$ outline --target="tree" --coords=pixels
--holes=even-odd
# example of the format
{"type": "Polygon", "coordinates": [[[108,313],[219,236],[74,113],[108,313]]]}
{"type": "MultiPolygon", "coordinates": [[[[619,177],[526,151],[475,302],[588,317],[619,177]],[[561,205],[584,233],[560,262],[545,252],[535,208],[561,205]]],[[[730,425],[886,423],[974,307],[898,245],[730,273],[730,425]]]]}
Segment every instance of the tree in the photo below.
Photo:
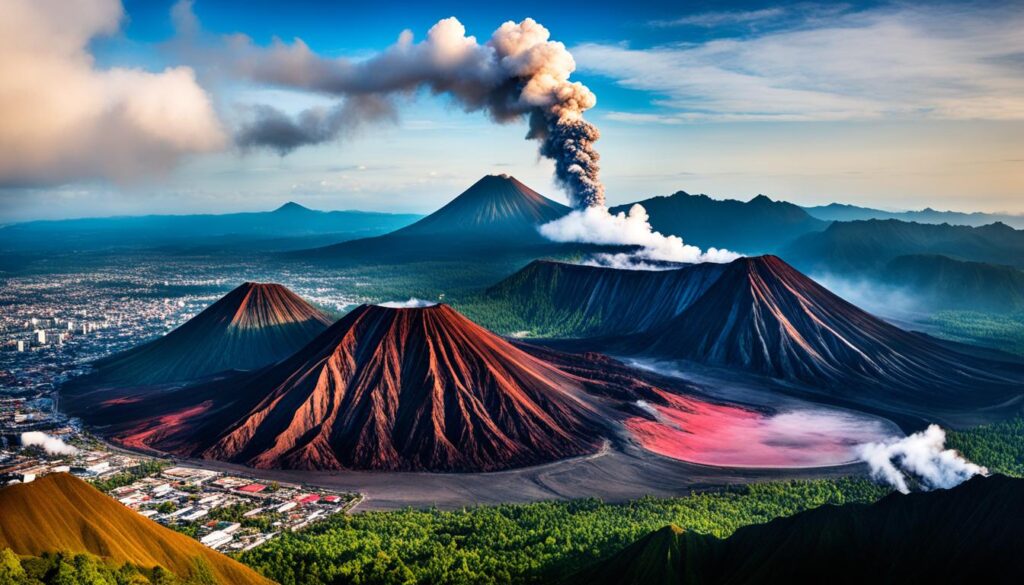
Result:
{"type": "Polygon", "coordinates": [[[28,578],[19,558],[14,552],[6,548],[0,551],[0,583],[21,584],[27,582],[28,578]]]}

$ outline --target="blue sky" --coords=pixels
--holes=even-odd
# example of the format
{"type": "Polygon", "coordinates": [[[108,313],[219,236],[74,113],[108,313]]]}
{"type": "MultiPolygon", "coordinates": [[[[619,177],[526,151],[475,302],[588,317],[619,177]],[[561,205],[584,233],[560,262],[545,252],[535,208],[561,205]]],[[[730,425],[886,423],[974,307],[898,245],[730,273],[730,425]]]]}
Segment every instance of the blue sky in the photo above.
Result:
{"type": "MultiPolygon", "coordinates": [[[[572,77],[595,92],[598,104],[585,115],[603,131],[597,145],[610,204],[683,190],[746,200],[759,193],[804,204],[840,201],[889,208],[922,208],[1024,212],[1024,34],[1024,5],[1020,2],[939,3],[591,2],[580,12],[555,2],[482,3],[229,2],[198,0],[190,7],[199,31],[186,35],[171,16],[174,1],[66,0],[63,17],[87,23],[73,30],[25,7],[20,37],[0,47],[0,63],[12,70],[41,57],[29,45],[45,41],[48,68],[74,67],[83,79],[79,94],[100,101],[93,111],[69,110],[75,125],[42,130],[26,150],[18,142],[37,127],[27,123],[7,132],[0,124],[0,156],[15,161],[0,170],[0,222],[35,218],[163,212],[180,213],[270,209],[290,199],[318,208],[430,212],[486,173],[510,172],[551,197],[565,200],[552,178],[551,162],[538,158],[536,144],[524,139],[526,123],[495,124],[480,113],[464,113],[450,98],[422,93],[398,100],[398,120],[365,125],[326,143],[300,147],[284,156],[268,150],[243,150],[233,145],[230,136],[255,105],[271,105],[288,114],[339,103],[339,96],[255,81],[217,66],[230,35],[245,34],[258,49],[299,39],[319,58],[363,60],[389,47],[406,28],[419,40],[437,20],[455,15],[481,43],[504,21],[533,17],[569,48],[578,66],[572,77]],[[126,106],[104,109],[105,87],[124,87],[126,106]],[[107,122],[110,109],[143,112],[128,117],[128,130],[107,122]]],[[[23,83],[43,96],[20,105],[53,103],[57,112],[76,86],[30,77],[23,83]]],[[[19,118],[18,103],[0,103],[5,119],[19,118]]]]}

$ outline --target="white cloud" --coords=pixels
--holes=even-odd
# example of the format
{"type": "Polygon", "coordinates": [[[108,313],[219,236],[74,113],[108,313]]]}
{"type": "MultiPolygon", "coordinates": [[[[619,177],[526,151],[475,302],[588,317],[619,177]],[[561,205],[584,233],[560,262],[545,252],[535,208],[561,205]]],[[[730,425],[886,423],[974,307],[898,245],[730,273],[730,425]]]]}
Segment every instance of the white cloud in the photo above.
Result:
{"type": "Polygon", "coordinates": [[[585,44],[572,49],[582,71],[609,76],[625,87],[652,92],[663,111],[655,113],[614,112],[609,117],[634,122],[679,123],[698,121],[788,120],[831,120],[921,117],[944,119],[1024,119],[1024,71],[1020,63],[1024,48],[1024,11],[1008,7],[997,9],[949,5],[916,8],[908,5],[820,16],[785,29],[739,38],[639,49],[621,45],[585,44]]]}
{"type": "Polygon", "coordinates": [[[643,261],[697,263],[704,262],[728,262],[740,257],[733,252],[711,248],[706,252],[695,246],[685,244],[679,236],[666,236],[652,229],[646,210],[640,204],[634,204],[627,213],[612,214],[607,208],[598,206],[573,211],[563,217],[540,226],[540,232],[545,238],[557,242],[574,242],[607,245],[637,246],[641,249],[631,254],[599,254],[597,259],[601,264],[619,268],[631,268],[642,269],[650,267],[643,261]]]}
{"type": "Polygon", "coordinates": [[[712,27],[735,24],[746,24],[778,18],[784,15],[786,11],[778,7],[747,11],[734,11],[708,12],[681,17],[676,19],[652,21],[650,25],[661,28],[683,26],[712,27]]]}
{"type": "Polygon", "coordinates": [[[882,442],[866,443],[858,447],[859,457],[871,467],[872,477],[885,481],[902,493],[910,493],[909,478],[919,482],[924,489],[946,489],[954,487],[976,475],[988,475],[988,470],[965,459],[955,450],[945,448],[945,433],[938,425],[932,424],[924,431],[902,438],[882,442]]]}
{"type": "Polygon", "coordinates": [[[223,146],[225,139],[208,94],[198,85],[192,68],[175,67],[156,73],[133,68],[97,69],[88,45],[94,38],[116,33],[124,14],[119,0],[4,0],[0,28],[0,170],[0,184],[53,184],[71,180],[96,178],[127,180],[171,168],[181,157],[191,153],[211,151],[223,146]]]}

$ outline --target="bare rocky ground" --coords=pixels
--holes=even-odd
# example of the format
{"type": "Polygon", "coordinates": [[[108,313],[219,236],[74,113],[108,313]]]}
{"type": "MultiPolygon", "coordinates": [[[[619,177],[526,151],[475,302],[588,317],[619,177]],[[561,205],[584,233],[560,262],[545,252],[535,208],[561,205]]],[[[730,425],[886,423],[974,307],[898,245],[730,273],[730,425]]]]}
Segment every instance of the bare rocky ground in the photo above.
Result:
{"type": "Polygon", "coordinates": [[[594,497],[609,502],[622,502],[646,496],[664,497],[685,496],[694,490],[711,489],[728,485],[784,479],[803,479],[865,475],[867,466],[856,464],[819,468],[789,469],[735,469],[697,465],[659,456],[633,446],[622,449],[607,447],[597,454],[523,469],[489,473],[446,474],[342,471],[326,472],[259,470],[213,461],[186,460],[190,465],[278,481],[311,485],[330,489],[364,493],[365,499],[358,510],[387,510],[436,506],[441,509],[457,509],[464,506],[574,499],[594,497]]]}

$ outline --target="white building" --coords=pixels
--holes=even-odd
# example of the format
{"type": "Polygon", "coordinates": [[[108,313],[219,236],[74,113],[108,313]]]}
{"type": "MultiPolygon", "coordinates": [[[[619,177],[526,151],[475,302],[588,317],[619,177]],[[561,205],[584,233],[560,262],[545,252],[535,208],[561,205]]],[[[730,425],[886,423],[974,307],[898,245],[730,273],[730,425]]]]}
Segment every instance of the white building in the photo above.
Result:
{"type": "Polygon", "coordinates": [[[35,341],[40,345],[46,345],[46,331],[41,329],[34,331],[35,341]]]}
{"type": "Polygon", "coordinates": [[[200,539],[201,543],[211,548],[216,548],[229,542],[233,539],[233,535],[217,530],[219,531],[214,531],[206,535],[200,539]]]}

